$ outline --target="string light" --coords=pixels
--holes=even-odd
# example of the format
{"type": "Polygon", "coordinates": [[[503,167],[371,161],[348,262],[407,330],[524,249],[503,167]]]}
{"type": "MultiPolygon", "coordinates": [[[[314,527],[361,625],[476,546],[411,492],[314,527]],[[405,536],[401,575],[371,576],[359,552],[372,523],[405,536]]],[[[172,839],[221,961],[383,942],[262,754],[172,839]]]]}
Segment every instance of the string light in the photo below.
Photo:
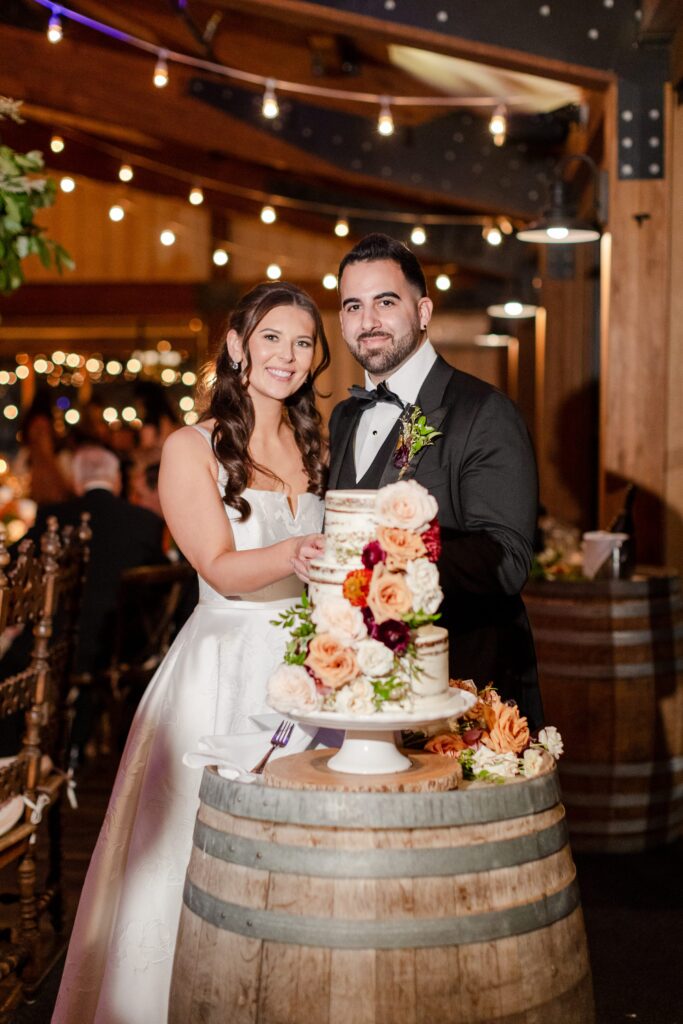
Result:
{"type": "Polygon", "coordinates": [[[123,220],[125,216],[125,211],[123,207],[119,204],[115,204],[110,207],[109,212],[109,218],[114,222],[119,222],[123,220]]]}
{"type": "Polygon", "coordinates": [[[378,117],[377,128],[378,133],[384,137],[388,137],[394,134],[394,122],[388,98],[383,96],[380,103],[380,112],[378,117]]]}
{"type": "Polygon", "coordinates": [[[348,236],[349,232],[349,224],[347,219],[343,217],[338,218],[334,229],[335,235],[341,238],[348,236]]]}
{"type": "Polygon", "coordinates": [[[275,222],[277,218],[277,213],[273,206],[269,205],[265,205],[262,209],[260,215],[261,221],[266,224],[271,224],[275,222]]]}
{"type": "Polygon", "coordinates": [[[131,406],[127,406],[122,409],[121,414],[122,419],[127,422],[131,422],[137,418],[137,412],[135,408],[131,406]]]}
{"type": "Polygon", "coordinates": [[[269,280],[279,280],[282,274],[282,270],[278,264],[272,263],[266,269],[266,275],[269,280]]]}
{"type": "Polygon", "coordinates": [[[191,371],[185,371],[182,375],[181,379],[183,384],[187,386],[193,386],[196,382],[196,374],[191,371]]]}
{"type": "Polygon", "coordinates": [[[273,79],[268,79],[265,85],[265,89],[262,104],[262,113],[264,117],[270,120],[277,118],[279,115],[279,106],[275,91],[275,83],[273,79]]]}
{"type": "Polygon", "coordinates": [[[411,232],[410,239],[413,244],[418,245],[423,245],[426,241],[427,237],[425,229],[420,225],[415,225],[411,232]]]}
{"type": "Polygon", "coordinates": [[[19,412],[18,407],[12,404],[5,407],[4,411],[4,415],[7,419],[11,420],[15,419],[18,415],[19,412]]]}
{"type": "Polygon", "coordinates": [[[157,60],[154,71],[153,80],[154,86],[160,89],[167,86],[169,79],[168,67],[167,64],[165,51],[160,51],[157,60]]]}
{"type": "Polygon", "coordinates": [[[322,282],[323,286],[328,290],[333,290],[337,285],[337,276],[333,273],[328,273],[323,276],[322,282]]]}
{"type": "Polygon", "coordinates": [[[74,191],[76,187],[75,180],[69,176],[65,176],[61,178],[59,183],[61,191],[65,193],[70,193],[74,191]]]}
{"type": "Polygon", "coordinates": [[[507,107],[503,104],[499,104],[492,116],[489,123],[488,129],[493,138],[493,141],[496,146],[502,146],[505,142],[507,131],[507,107]]]}
{"type": "Polygon", "coordinates": [[[117,360],[111,360],[107,362],[105,369],[107,373],[112,376],[117,376],[123,371],[123,367],[121,363],[117,360]]]}
{"type": "Polygon", "coordinates": [[[435,281],[436,286],[438,290],[442,291],[446,291],[450,289],[451,285],[451,277],[447,274],[443,273],[438,275],[435,281]]]}
{"type": "Polygon", "coordinates": [[[106,423],[112,423],[118,419],[118,411],[113,407],[108,407],[103,410],[102,416],[106,423]]]}
{"type": "Polygon", "coordinates": [[[189,202],[194,206],[198,206],[202,204],[204,200],[204,195],[202,189],[198,187],[193,187],[190,191],[188,198],[189,202]]]}
{"type": "Polygon", "coordinates": [[[47,34],[47,38],[51,44],[57,44],[63,39],[63,31],[60,16],[56,9],[54,9],[48,23],[47,34]]]}
{"type": "Polygon", "coordinates": [[[214,250],[212,258],[213,262],[216,266],[225,266],[229,261],[229,254],[224,248],[218,248],[214,250]]]}
{"type": "Polygon", "coordinates": [[[68,409],[64,415],[65,422],[71,425],[77,424],[80,420],[80,414],[78,410],[74,409],[68,409]]]}
{"type": "Polygon", "coordinates": [[[482,235],[486,242],[493,247],[497,247],[502,243],[503,237],[499,228],[495,225],[488,225],[483,228],[482,235]]]}
{"type": "Polygon", "coordinates": [[[176,236],[174,232],[170,229],[164,229],[160,234],[160,243],[166,247],[170,247],[174,244],[176,240],[176,236]]]}
{"type": "Polygon", "coordinates": [[[132,168],[129,164],[123,163],[120,168],[118,174],[119,179],[123,182],[128,182],[132,180],[134,176],[134,173],[132,168]]]}
{"type": "Polygon", "coordinates": [[[15,372],[16,378],[22,380],[28,378],[30,372],[28,367],[25,365],[20,365],[16,367],[15,372]]]}
{"type": "Polygon", "coordinates": [[[57,135],[53,135],[50,140],[50,148],[53,153],[60,153],[64,150],[65,146],[64,140],[61,136],[57,135]]]}

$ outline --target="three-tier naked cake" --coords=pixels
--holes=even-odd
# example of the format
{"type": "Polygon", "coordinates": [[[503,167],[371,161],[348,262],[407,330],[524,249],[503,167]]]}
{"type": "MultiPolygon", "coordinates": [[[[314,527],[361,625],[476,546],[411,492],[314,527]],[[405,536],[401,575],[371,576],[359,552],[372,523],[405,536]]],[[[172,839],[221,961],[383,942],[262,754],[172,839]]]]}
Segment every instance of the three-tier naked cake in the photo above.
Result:
{"type": "Polygon", "coordinates": [[[306,714],[323,710],[349,717],[395,712],[421,713],[441,704],[449,691],[447,630],[434,624],[443,598],[436,561],[441,552],[436,501],[423,486],[412,480],[393,483],[379,490],[337,490],[326,495],[324,556],[311,564],[308,598],[282,615],[279,622],[289,633],[284,662],[269,679],[268,703],[282,713],[306,714]]]}

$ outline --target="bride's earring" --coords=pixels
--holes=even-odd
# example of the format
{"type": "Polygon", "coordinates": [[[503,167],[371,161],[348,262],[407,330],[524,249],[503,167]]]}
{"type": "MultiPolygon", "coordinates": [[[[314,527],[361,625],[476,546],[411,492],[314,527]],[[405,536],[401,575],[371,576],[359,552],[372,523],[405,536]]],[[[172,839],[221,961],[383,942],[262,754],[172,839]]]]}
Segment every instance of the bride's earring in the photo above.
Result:
{"type": "Polygon", "coordinates": [[[235,371],[239,371],[240,367],[240,363],[234,360],[233,359],[230,363],[230,365],[231,369],[235,371]]]}

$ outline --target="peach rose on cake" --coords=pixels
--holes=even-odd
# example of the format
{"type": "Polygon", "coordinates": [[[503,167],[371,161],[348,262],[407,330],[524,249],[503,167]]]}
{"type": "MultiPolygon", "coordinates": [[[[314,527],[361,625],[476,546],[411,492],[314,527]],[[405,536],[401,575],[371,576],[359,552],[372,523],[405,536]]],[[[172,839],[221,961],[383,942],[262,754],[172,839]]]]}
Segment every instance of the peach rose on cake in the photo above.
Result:
{"type": "Polygon", "coordinates": [[[425,531],[433,519],[437,516],[438,506],[436,501],[423,486],[413,480],[392,483],[378,491],[375,504],[375,515],[378,526],[393,527],[420,532],[425,531]]]}
{"type": "Polygon", "coordinates": [[[426,556],[427,550],[419,534],[413,531],[394,527],[380,526],[377,531],[377,538],[386,555],[386,566],[391,570],[404,569],[409,561],[426,556]]]}
{"type": "Polygon", "coordinates": [[[343,644],[334,636],[328,633],[319,633],[310,641],[305,664],[323,684],[331,689],[337,690],[358,676],[359,668],[354,652],[343,644]]]}
{"type": "Polygon", "coordinates": [[[526,718],[521,716],[517,705],[503,703],[497,693],[491,692],[489,700],[485,704],[484,709],[487,731],[482,734],[481,741],[486,747],[495,752],[503,754],[510,752],[517,754],[521,753],[530,743],[530,734],[526,718]]]}
{"type": "Polygon", "coordinates": [[[360,640],[367,636],[367,628],[360,608],[356,607],[343,597],[328,597],[323,599],[315,607],[311,615],[311,619],[321,633],[328,633],[335,637],[346,646],[353,646],[360,640]]]}
{"type": "Polygon", "coordinates": [[[377,625],[389,620],[399,620],[412,609],[412,595],[406,583],[403,574],[389,572],[383,563],[378,563],[374,569],[368,592],[367,603],[377,625]]]}
{"type": "Polygon", "coordinates": [[[282,664],[273,674],[268,681],[267,694],[268,704],[280,713],[287,714],[294,712],[306,713],[315,711],[322,705],[322,700],[315,687],[314,681],[306,670],[300,665],[282,664]]]}

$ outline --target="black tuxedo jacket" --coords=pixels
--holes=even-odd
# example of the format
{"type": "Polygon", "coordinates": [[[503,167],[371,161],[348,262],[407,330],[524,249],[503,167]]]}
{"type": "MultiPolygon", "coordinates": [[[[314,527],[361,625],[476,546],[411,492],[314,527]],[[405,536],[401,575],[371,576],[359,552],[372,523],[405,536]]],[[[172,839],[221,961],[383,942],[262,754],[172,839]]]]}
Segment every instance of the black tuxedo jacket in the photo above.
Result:
{"type": "MultiPolygon", "coordinates": [[[[414,478],[431,492],[438,502],[443,548],[438,566],[445,595],[441,623],[449,630],[451,673],[454,677],[471,678],[480,686],[493,681],[503,698],[516,700],[534,730],[543,723],[532,635],[520,593],[529,575],[537,513],[538,487],[535,459],[529,435],[515,404],[487,383],[453,368],[439,356],[420,389],[417,402],[429,424],[443,434],[414,457],[402,479],[414,478]]],[[[397,480],[400,472],[391,459],[399,431],[398,424],[366,475],[356,483],[353,456],[354,436],[363,406],[351,397],[334,408],[330,423],[331,445],[329,488],[380,487],[397,480]]]]}
{"type": "Polygon", "coordinates": [[[40,506],[36,522],[29,534],[38,542],[49,515],[55,515],[61,526],[79,524],[81,512],[89,512],[92,535],[90,559],[83,595],[76,668],[80,672],[92,672],[107,667],[110,658],[121,573],[124,569],[167,562],[162,547],[164,522],[161,518],[151,511],[131,504],[103,488],[95,488],[76,499],[59,504],[40,506]]]}

